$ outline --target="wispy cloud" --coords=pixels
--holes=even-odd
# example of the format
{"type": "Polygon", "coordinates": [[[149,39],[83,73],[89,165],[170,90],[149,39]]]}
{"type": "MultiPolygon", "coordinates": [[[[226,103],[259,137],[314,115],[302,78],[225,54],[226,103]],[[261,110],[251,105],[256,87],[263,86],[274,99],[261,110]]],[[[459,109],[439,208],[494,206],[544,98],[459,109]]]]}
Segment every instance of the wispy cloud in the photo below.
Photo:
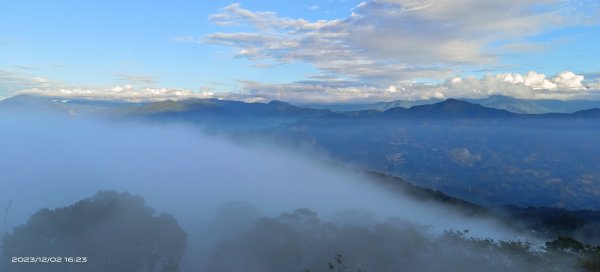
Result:
{"type": "Polygon", "coordinates": [[[35,67],[23,65],[15,65],[12,67],[22,70],[32,70],[36,69],[35,67]]]}
{"type": "Polygon", "coordinates": [[[18,91],[26,89],[33,89],[37,88],[46,89],[59,84],[44,77],[37,76],[24,73],[20,72],[6,71],[0,70],[0,98],[9,96],[18,91]]]}
{"type": "Polygon", "coordinates": [[[156,77],[148,75],[131,74],[125,73],[115,73],[114,75],[117,80],[122,81],[123,81],[134,84],[147,85],[155,85],[159,83],[158,79],[156,77]]]}
{"type": "Polygon", "coordinates": [[[186,43],[192,42],[196,42],[196,38],[195,40],[194,36],[188,35],[184,35],[186,36],[172,36],[171,39],[172,41],[186,43]]]}
{"type": "Polygon", "coordinates": [[[521,39],[527,36],[541,33],[547,30],[572,24],[582,23],[582,19],[574,18],[560,11],[570,1],[538,0],[481,1],[473,0],[454,1],[446,0],[435,1],[419,0],[374,0],[363,2],[355,7],[349,17],[343,19],[310,21],[300,18],[279,17],[275,12],[246,10],[239,4],[232,4],[223,8],[221,12],[210,17],[212,22],[220,26],[232,26],[241,25],[254,27],[250,32],[221,32],[213,33],[195,41],[231,46],[237,49],[237,56],[255,61],[269,60],[281,63],[300,62],[308,63],[325,72],[367,83],[391,84],[402,80],[420,78],[446,78],[451,76],[457,67],[496,65],[499,56],[494,44],[502,41],[503,50],[520,51],[534,51],[539,45],[525,43],[521,39]]]}

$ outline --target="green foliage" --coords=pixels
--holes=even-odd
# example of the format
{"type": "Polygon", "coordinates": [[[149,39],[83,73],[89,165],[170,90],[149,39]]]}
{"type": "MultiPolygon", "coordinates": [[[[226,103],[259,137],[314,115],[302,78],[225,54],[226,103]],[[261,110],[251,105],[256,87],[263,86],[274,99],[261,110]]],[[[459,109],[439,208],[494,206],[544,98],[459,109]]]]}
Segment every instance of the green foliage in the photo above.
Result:
{"type": "Polygon", "coordinates": [[[555,256],[560,255],[570,255],[577,260],[578,265],[585,271],[596,272],[600,272],[600,246],[593,247],[576,240],[575,238],[561,236],[554,240],[546,243],[546,248],[551,252],[555,254],[555,256]]]}
{"type": "Polygon", "coordinates": [[[302,209],[291,213],[286,213],[274,218],[261,218],[246,232],[221,243],[216,249],[206,271],[282,271],[287,268],[337,272],[350,271],[437,271],[578,271],[578,257],[573,254],[556,254],[540,250],[529,243],[521,241],[498,241],[490,239],[479,239],[468,236],[468,231],[449,231],[440,235],[430,235],[426,226],[421,226],[402,221],[391,220],[385,223],[372,222],[362,225],[323,223],[313,211],[302,209]]]}
{"type": "Polygon", "coordinates": [[[52,210],[43,209],[34,214],[26,224],[17,227],[3,238],[5,260],[15,256],[27,257],[26,256],[86,257],[87,263],[35,264],[29,263],[4,264],[10,267],[6,271],[96,271],[129,272],[142,271],[173,272],[178,271],[179,262],[185,250],[187,235],[179,226],[174,218],[167,214],[155,215],[154,210],[146,206],[142,198],[128,193],[119,193],[112,191],[102,191],[90,198],[84,199],[70,206],[52,210]]]}
{"type": "Polygon", "coordinates": [[[551,250],[560,251],[567,251],[577,253],[582,252],[586,247],[584,244],[570,237],[566,237],[560,236],[559,238],[555,240],[550,242],[546,242],[546,247],[551,250]]]}

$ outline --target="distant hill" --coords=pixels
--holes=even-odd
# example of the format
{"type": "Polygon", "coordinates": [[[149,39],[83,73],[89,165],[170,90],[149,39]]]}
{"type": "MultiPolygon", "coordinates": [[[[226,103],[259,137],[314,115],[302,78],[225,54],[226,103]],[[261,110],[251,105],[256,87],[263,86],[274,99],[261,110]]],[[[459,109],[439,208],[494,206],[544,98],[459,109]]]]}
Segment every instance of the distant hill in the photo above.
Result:
{"type": "Polygon", "coordinates": [[[480,120],[487,120],[510,119],[514,120],[557,119],[600,119],[600,110],[596,108],[569,113],[522,114],[516,113],[507,110],[494,108],[485,107],[479,104],[456,99],[448,99],[440,102],[429,104],[413,106],[409,108],[398,107],[389,109],[385,111],[371,110],[350,111],[342,112],[334,112],[318,117],[325,119],[357,119],[364,118],[384,120],[396,119],[399,120],[420,120],[424,119],[441,120],[455,120],[459,119],[480,120]]]}
{"type": "Polygon", "coordinates": [[[29,95],[20,95],[0,101],[0,111],[5,110],[34,113],[36,112],[75,116],[90,116],[114,119],[133,119],[162,122],[185,122],[208,126],[229,131],[253,129],[260,129],[284,123],[292,123],[305,118],[315,117],[330,114],[331,110],[315,109],[298,107],[281,101],[272,101],[268,103],[249,103],[238,101],[215,99],[194,99],[141,102],[111,101],[84,99],[71,99],[63,97],[52,97],[29,95]]]}
{"type": "Polygon", "coordinates": [[[315,103],[303,104],[298,104],[299,106],[312,108],[319,109],[327,109],[335,111],[357,111],[370,110],[385,111],[392,108],[409,108],[413,106],[431,104],[439,102],[444,101],[444,99],[426,99],[422,100],[400,100],[388,101],[372,103],[339,103],[319,104],[315,103]]]}
{"type": "Polygon", "coordinates": [[[388,190],[394,192],[399,192],[412,198],[424,201],[429,201],[441,204],[447,207],[451,207],[460,211],[465,215],[483,218],[498,218],[502,223],[515,228],[524,228],[543,238],[553,239],[559,236],[570,236],[596,244],[600,244],[600,211],[588,210],[571,210],[549,207],[524,207],[512,205],[483,206],[455,197],[448,195],[443,192],[415,185],[397,177],[375,172],[366,172],[375,182],[383,186],[388,190]]]}
{"type": "MultiPolygon", "coordinates": [[[[573,113],[578,111],[596,108],[600,108],[600,101],[592,100],[562,100],[542,99],[538,100],[528,99],[520,99],[507,96],[497,95],[493,95],[486,98],[478,99],[459,99],[461,100],[481,105],[485,107],[506,110],[514,113],[527,114],[562,113],[573,113]]],[[[398,100],[385,102],[354,104],[347,103],[329,104],[307,104],[301,105],[306,107],[324,109],[329,109],[335,111],[351,111],[372,110],[385,111],[394,108],[410,108],[414,106],[433,104],[444,101],[443,99],[427,99],[425,100],[398,100]]]]}
{"type": "Polygon", "coordinates": [[[59,114],[80,115],[100,115],[119,110],[121,108],[126,108],[139,107],[141,103],[130,102],[115,100],[95,100],[61,97],[57,97],[41,96],[24,94],[5,99],[0,101],[0,110],[10,110],[22,112],[34,112],[39,111],[59,114]]]}
{"type": "Polygon", "coordinates": [[[516,117],[517,114],[504,110],[489,108],[484,107],[480,105],[455,99],[448,99],[444,101],[432,104],[414,106],[408,109],[398,108],[389,109],[383,113],[385,115],[399,117],[422,118],[475,118],[499,118],[516,117]]]}
{"type": "Polygon", "coordinates": [[[573,113],[578,111],[596,108],[600,108],[600,101],[588,100],[559,100],[543,99],[537,100],[519,99],[506,96],[496,95],[481,99],[467,99],[466,101],[479,104],[487,107],[507,110],[512,112],[526,114],[560,113],[573,113]]]}
{"type": "Polygon", "coordinates": [[[576,112],[570,115],[580,119],[600,119],[600,108],[593,108],[595,109],[584,110],[576,112]]]}
{"type": "Polygon", "coordinates": [[[164,101],[148,103],[138,107],[132,107],[124,109],[119,113],[129,116],[172,118],[191,121],[210,121],[214,119],[234,121],[258,121],[293,122],[303,118],[314,117],[326,114],[330,112],[329,110],[314,109],[297,107],[287,103],[279,101],[273,101],[269,103],[249,103],[237,101],[214,99],[188,99],[179,101],[164,101]]]}
{"type": "Polygon", "coordinates": [[[600,181],[600,159],[597,155],[600,150],[597,140],[600,134],[600,109],[585,110],[572,113],[520,114],[455,99],[449,99],[435,104],[414,106],[408,109],[399,107],[384,111],[370,110],[343,112],[332,112],[326,115],[304,119],[295,123],[273,128],[264,132],[265,135],[276,135],[283,139],[295,139],[326,151],[331,157],[371,170],[402,177],[411,182],[480,204],[544,205],[558,207],[600,209],[600,204],[597,200],[600,181]]]}

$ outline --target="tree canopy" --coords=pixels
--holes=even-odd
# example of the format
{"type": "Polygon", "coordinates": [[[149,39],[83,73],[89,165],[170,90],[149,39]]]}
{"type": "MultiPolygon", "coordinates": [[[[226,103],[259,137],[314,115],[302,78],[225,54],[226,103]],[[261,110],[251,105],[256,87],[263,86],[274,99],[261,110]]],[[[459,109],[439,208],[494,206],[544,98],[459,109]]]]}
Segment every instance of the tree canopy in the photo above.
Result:
{"type": "Polygon", "coordinates": [[[5,263],[10,269],[2,271],[108,271],[119,272],[148,271],[165,272],[178,271],[179,263],[185,251],[187,235],[171,215],[164,213],[157,215],[154,210],[146,205],[143,197],[112,191],[102,191],[92,196],[66,207],[54,209],[43,209],[31,216],[27,223],[17,227],[3,238],[3,252],[5,261],[11,262],[11,257],[25,257],[30,256],[39,257],[63,257],[61,263],[44,264],[36,263],[5,263]],[[69,261],[66,257],[85,257],[85,263],[82,258],[69,261]]]}

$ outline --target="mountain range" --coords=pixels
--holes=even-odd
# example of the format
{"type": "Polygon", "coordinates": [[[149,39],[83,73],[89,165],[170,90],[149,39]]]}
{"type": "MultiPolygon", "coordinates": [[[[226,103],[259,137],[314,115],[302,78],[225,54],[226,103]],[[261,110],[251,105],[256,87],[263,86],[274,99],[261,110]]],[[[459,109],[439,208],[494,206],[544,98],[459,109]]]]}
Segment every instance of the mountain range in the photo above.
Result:
{"type": "MultiPolygon", "coordinates": [[[[488,97],[479,99],[461,99],[461,100],[486,107],[506,110],[511,112],[523,114],[563,113],[570,113],[593,108],[600,108],[600,101],[592,100],[563,100],[541,99],[537,100],[529,99],[520,99],[507,96],[497,95],[493,95],[488,97]]],[[[415,106],[432,104],[444,101],[446,99],[437,99],[433,98],[422,100],[398,100],[385,102],[369,103],[347,103],[325,104],[304,104],[304,106],[313,108],[328,109],[336,111],[350,111],[373,110],[385,111],[394,108],[409,108],[415,106]]]]}
{"type": "Polygon", "coordinates": [[[501,96],[491,96],[485,99],[477,100],[467,100],[449,99],[443,100],[399,101],[374,103],[371,108],[351,110],[336,110],[336,106],[329,109],[297,106],[281,101],[272,101],[268,103],[249,103],[238,101],[215,99],[189,99],[176,101],[140,102],[108,101],[27,95],[20,95],[0,101],[0,107],[5,109],[28,110],[42,109],[60,113],[64,112],[74,115],[97,114],[106,115],[167,117],[188,119],[197,121],[203,119],[219,118],[258,119],[269,119],[284,122],[291,122],[306,118],[314,118],[318,117],[335,118],[443,118],[447,119],[462,118],[474,119],[489,118],[600,118],[600,102],[594,101],[524,100],[501,96]]]}

